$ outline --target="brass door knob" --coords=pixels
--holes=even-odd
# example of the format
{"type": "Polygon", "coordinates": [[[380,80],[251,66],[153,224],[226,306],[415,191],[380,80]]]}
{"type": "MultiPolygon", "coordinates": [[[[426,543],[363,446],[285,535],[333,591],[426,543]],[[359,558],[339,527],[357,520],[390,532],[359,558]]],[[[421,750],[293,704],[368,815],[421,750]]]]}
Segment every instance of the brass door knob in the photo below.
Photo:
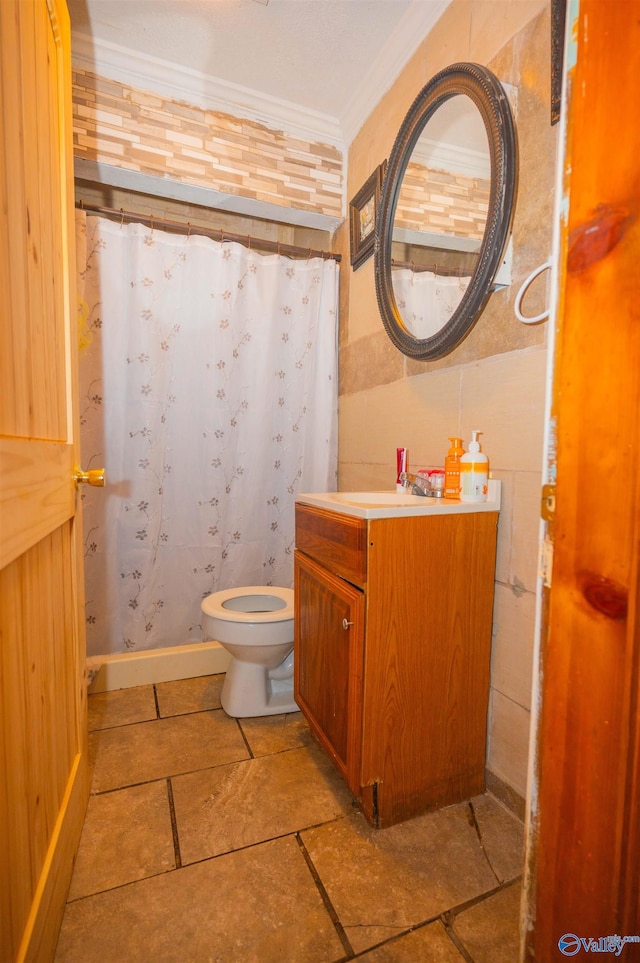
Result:
{"type": "Polygon", "coordinates": [[[77,467],[74,473],[74,478],[76,485],[85,484],[95,487],[105,487],[105,468],[93,469],[86,472],[77,467]]]}

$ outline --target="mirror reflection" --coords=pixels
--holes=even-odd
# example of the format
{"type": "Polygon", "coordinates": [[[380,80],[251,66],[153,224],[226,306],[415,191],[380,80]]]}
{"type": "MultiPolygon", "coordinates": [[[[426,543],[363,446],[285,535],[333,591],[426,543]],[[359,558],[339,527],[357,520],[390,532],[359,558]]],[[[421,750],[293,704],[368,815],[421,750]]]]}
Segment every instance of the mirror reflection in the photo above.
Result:
{"type": "Polygon", "coordinates": [[[500,81],[488,68],[472,63],[457,63],[443,69],[431,79],[414,100],[394,141],[382,187],[375,239],[375,271],[376,293],[384,329],[395,346],[408,357],[431,361],[446,356],[467,336],[486,304],[507,243],[511,225],[517,178],[517,157],[515,129],[507,95],[500,81]]]}
{"type": "Polygon", "coordinates": [[[488,136],[481,114],[470,97],[462,94],[450,97],[429,119],[409,157],[400,187],[393,220],[391,258],[393,292],[400,316],[408,332],[419,340],[432,337],[450,320],[458,306],[476,269],[486,225],[489,202],[491,170],[488,136]]]}

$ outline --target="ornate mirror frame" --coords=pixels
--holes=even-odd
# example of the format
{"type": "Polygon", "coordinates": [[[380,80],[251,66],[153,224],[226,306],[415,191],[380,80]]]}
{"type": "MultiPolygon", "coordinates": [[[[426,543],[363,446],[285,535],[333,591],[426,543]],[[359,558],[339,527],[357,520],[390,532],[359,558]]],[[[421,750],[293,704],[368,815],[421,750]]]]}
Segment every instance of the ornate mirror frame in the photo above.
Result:
{"type": "Polygon", "coordinates": [[[483,66],[471,63],[457,63],[442,70],[431,79],[416,98],[405,117],[392,149],[383,183],[375,239],[375,278],[377,299],[385,329],[391,340],[402,353],[416,360],[435,360],[451,352],[467,334],[478,318],[487,300],[510,233],[517,179],[517,157],[515,128],[508,100],[502,85],[492,72],[483,66]],[[395,211],[404,175],[413,150],[427,123],[440,106],[455,95],[467,95],[479,110],[487,133],[491,172],[489,204],[485,229],[475,270],[460,303],[448,321],[432,336],[423,340],[413,336],[405,325],[397,305],[392,284],[392,245],[395,211]]]}

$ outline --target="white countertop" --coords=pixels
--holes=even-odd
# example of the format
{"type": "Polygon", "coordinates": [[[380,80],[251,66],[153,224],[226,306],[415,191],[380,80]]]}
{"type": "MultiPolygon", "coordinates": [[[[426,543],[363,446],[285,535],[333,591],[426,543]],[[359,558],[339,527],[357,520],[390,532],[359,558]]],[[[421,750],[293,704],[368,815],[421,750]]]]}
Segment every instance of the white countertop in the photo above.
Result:
{"type": "Polygon", "coordinates": [[[394,491],[372,492],[350,492],[306,493],[296,495],[296,502],[361,518],[386,518],[414,516],[484,512],[499,512],[501,503],[501,481],[490,478],[488,485],[488,496],[485,502],[463,502],[452,499],[417,496],[394,491]]]}

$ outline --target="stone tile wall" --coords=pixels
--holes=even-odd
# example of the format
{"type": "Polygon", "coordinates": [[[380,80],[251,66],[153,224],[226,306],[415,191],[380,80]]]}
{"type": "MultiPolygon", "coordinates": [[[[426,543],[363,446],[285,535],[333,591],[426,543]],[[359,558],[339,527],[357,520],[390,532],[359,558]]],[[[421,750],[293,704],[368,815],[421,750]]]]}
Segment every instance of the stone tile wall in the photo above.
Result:
{"type": "Polygon", "coordinates": [[[489,203],[490,183],[485,179],[429,169],[419,164],[409,163],[402,182],[402,187],[398,199],[394,222],[397,227],[414,231],[427,230],[481,240],[484,233],[489,203]]]}
{"type": "Polygon", "coordinates": [[[338,217],[343,217],[343,156],[335,146],[300,140],[252,121],[166,99],[159,95],[134,89],[122,83],[99,77],[84,70],[73,70],[74,156],[153,176],[165,178],[283,206],[338,217]]]}

